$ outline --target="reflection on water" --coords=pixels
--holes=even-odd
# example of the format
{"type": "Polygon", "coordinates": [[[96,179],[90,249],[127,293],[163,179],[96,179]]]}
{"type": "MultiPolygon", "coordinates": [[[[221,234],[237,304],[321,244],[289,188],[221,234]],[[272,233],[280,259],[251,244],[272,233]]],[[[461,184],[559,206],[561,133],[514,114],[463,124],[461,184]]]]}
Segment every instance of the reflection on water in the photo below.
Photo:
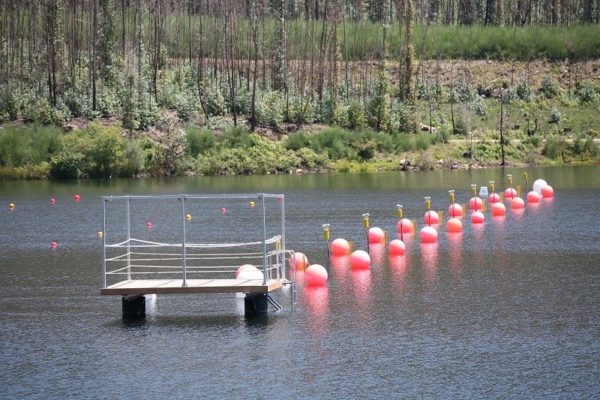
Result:
{"type": "MultiPolygon", "coordinates": [[[[136,398],[145,392],[157,397],[255,398],[259,392],[263,398],[598,398],[600,271],[600,229],[600,177],[597,167],[512,170],[441,171],[366,175],[321,175],[226,177],[63,182],[0,182],[0,362],[0,398],[136,398]],[[531,178],[542,177],[555,187],[555,197],[516,213],[508,209],[505,217],[492,218],[487,211],[484,226],[476,227],[465,217],[462,234],[447,234],[442,223],[436,246],[422,246],[414,235],[403,235],[407,255],[389,258],[385,246],[371,247],[372,267],[367,271],[351,270],[348,256],[330,258],[328,287],[302,287],[303,273],[298,271],[298,302],[296,312],[291,312],[289,288],[273,294],[285,309],[259,318],[244,318],[243,299],[232,295],[146,296],[146,321],[124,323],[121,319],[121,298],[99,297],[101,241],[96,235],[102,224],[100,195],[181,193],[284,192],[286,196],[287,247],[306,253],[311,263],[327,264],[327,254],[320,236],[322,224],[329,223],[333,233],[366,249],[360,214],[369,212],[373,223],[388,232],[396,232],[395,204],[403,203],[406,218],[422,220],[424,194],[431,195],[435,205],[446,201],[448,188],[455,188],[457,203],[469,201],[469,184],[495,180],[497,187],[507,187],[506,172],[518,178],[526,170],[531,178]],[[81,195],[80,203],[71,201],[75,191],[81,195]],[[14,211],[6,207],[9,199],[17,204],[14,211]],[[53,252],[49,246],[51,239],[60,244],[53,252]],[[47,203],[51,196],[58,200],[54,206],[47,203]]],[[[206,237],[218,234],[231,239],[250,232],[241,231],[258,211],[243,205],[228,205],[225,215],[215,203],[207,214],[191,208],[190,234],[200,238],[211,227],[206,237]],[[227,227],[218,231],[217,222],[227,227]]],[[[169,226],[167,214],[181,212],[162,205],[141,204],[134,212],[136,234],[148,238],[180,229],[169,226]],[[154,228],[144,226],[149,219],[154,228]]]]}

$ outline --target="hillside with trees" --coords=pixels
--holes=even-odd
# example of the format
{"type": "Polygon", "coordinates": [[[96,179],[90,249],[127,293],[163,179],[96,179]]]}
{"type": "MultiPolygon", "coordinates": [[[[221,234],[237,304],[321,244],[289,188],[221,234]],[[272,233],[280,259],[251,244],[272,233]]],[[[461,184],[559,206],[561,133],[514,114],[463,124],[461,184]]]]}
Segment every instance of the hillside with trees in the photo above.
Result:
{"type": "Polygon", "coordinates": [[[600,119],[600,0],[384,0],[0,0],[0,178],[63,178],[153,175],[282,173],[319,170],[362,171],[521,164],[597,162],[600,119]]]}

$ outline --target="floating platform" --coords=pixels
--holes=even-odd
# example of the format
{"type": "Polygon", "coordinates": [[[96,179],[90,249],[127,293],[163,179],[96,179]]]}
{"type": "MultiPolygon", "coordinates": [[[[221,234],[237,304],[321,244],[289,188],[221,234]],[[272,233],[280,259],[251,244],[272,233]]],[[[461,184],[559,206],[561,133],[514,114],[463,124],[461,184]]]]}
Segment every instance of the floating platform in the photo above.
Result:
{"type": "Polygon", "coordinates": [[[248,280],[238,279],[186,279],[187,286],[183,286],[183,279],[137,279],[135,280],[126,280],[101,289],[101,295],[116,295],[127,296],[153,294],[189,294],[212,293],[268,293],[281,288],[288,281],[280,279],[274,279],[268,280],[265,285],[262,279],[252,279],[248,280]]]}

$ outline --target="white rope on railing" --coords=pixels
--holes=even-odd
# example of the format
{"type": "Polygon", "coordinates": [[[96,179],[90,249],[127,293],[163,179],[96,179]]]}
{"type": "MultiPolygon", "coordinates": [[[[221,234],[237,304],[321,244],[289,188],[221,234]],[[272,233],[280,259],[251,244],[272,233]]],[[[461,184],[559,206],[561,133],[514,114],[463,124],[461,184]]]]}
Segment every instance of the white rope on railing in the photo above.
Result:
{"type": "MultiPolygon", "coordinates": [[[[173,247],[178,248],[182,247],[182,243],[167,243],[155,242],[132,238],[116,244],[107,244],[106,247],[111,248],[121,248],[125,247],[130,248],[167,247],[173,247]],[[131,244],[133,243],[142,243],[140,244],[131,244]]],[[[241,247],[262,245],[264,241],[256,241],[254,242],[230,243],[214,243],[212,244],[208,243],[204,244],[200,243],[186,243],[185,248],[224,248],[241,247]]],[[[271,244],[279,242],[282,236],[278,235],[266,240],[266,244],[271,244]]]]}

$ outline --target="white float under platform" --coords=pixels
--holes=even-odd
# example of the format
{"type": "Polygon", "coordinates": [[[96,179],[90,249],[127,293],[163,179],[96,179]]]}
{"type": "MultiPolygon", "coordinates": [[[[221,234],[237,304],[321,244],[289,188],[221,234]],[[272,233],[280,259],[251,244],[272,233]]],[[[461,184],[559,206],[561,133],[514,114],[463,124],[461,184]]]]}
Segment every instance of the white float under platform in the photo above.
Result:
{"type": "Polygon", "coordinates": [[[182,279],[137,279],[135,280],[125,280],[101,289],[101,295],[113,295],[130,296],[152,294],[185,294],[208,293],[267,293],[281,288],[286,281],[274,279],[268,280],[265,285],[262,279],[249,280],[235,279],[187,279],[184,287],[182,279]]]}

